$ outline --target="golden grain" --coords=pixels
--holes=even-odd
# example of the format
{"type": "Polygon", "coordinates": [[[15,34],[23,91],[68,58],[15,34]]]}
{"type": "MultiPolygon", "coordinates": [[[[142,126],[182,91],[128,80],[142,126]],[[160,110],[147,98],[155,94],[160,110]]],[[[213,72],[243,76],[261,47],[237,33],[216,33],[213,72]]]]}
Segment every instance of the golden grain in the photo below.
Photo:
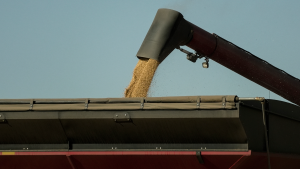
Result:
{"type": "Polygon", "coordinates": [[[125,90],[124,95],[126,98],[137,97],[147,97],[147,94],[149,89],[154,75],[157,68],[159,64],[159,62],[155,60],[151,59],[139,59],[139,60],[134,70],[132,79],[129,85],[125,90]]]}

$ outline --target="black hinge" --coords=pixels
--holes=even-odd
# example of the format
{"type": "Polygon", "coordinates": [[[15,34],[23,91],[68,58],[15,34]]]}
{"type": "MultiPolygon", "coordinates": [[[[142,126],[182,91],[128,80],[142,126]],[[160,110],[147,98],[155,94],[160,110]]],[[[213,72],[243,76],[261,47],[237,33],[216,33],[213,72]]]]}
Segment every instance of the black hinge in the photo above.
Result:
{"type": "Polygon", "coordinates": [[[131,121],[130,114],[127,112],[121,112],[119,113],[115,113],[113,119],[114,117],[115,122],[130,122],[131,121]]]}

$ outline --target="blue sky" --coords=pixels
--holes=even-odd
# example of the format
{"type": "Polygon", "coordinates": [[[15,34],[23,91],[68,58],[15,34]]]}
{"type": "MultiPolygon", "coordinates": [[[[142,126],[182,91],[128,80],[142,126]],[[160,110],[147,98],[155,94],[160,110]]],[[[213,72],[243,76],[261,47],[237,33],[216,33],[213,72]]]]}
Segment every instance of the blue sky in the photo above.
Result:
{"type": "MultiPolygon", "coordinates": [[[[93,98],[122,97],[125,88],[130,82],[133,69],[138,61],[135,56],[159,8],[169,8],[181,12],[187,20],[211,33],[215,33],[263,59],[294,76],[300,79],[299,65],[300,59],[298,49],[300,42],[300,18],[300,1],[256,0],[249,1],[233,0],[220,1],[214,0],[135,0],[129,1],[113,0],[109,1],[99,0],[80,1],[76,0],[58,0],[44,1],[32,0],[20,1],[13,0],[7,1],[1,0],[0,5],[0,86],[0,98],[93,98]]],[[[183,53],[174,50],[159,67],[150,90],[150,96],[177,96],[200,95],[237,95],[241,97],[254,97],[259,96],[269,98],[269,91],[211,60],[209,69],[203,69],[200,60],[195,63],[188,61],[183,53]]],[[[270,99],[285,100],[271,92],[270,99]]]]}

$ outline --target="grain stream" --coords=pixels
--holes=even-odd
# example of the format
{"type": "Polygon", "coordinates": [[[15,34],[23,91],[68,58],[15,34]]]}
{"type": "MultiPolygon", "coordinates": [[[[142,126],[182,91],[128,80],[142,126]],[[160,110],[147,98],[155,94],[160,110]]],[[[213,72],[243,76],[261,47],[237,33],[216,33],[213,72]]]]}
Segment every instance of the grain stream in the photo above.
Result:
{"type": "Polygon", "coordinates": [[[147,97],[147,94],[149,89],[156,70],[159,64],[159,62],[155,60],[151,59],[139,59],[139,60],[133,72],[132,80],[131,81],[129,85],[125,90],[124,95],[126,98],[139,97],[147,97]]]}

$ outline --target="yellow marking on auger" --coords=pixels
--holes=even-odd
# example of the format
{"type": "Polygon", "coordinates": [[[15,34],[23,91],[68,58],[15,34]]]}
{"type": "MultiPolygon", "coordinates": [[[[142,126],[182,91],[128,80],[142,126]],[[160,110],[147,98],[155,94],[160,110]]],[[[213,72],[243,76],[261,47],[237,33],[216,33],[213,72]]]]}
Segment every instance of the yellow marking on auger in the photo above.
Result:
{"type": "Polygon", "coordinates": [[[2,155],[15,155],[15,152],[2,152],[2,155]]]}

